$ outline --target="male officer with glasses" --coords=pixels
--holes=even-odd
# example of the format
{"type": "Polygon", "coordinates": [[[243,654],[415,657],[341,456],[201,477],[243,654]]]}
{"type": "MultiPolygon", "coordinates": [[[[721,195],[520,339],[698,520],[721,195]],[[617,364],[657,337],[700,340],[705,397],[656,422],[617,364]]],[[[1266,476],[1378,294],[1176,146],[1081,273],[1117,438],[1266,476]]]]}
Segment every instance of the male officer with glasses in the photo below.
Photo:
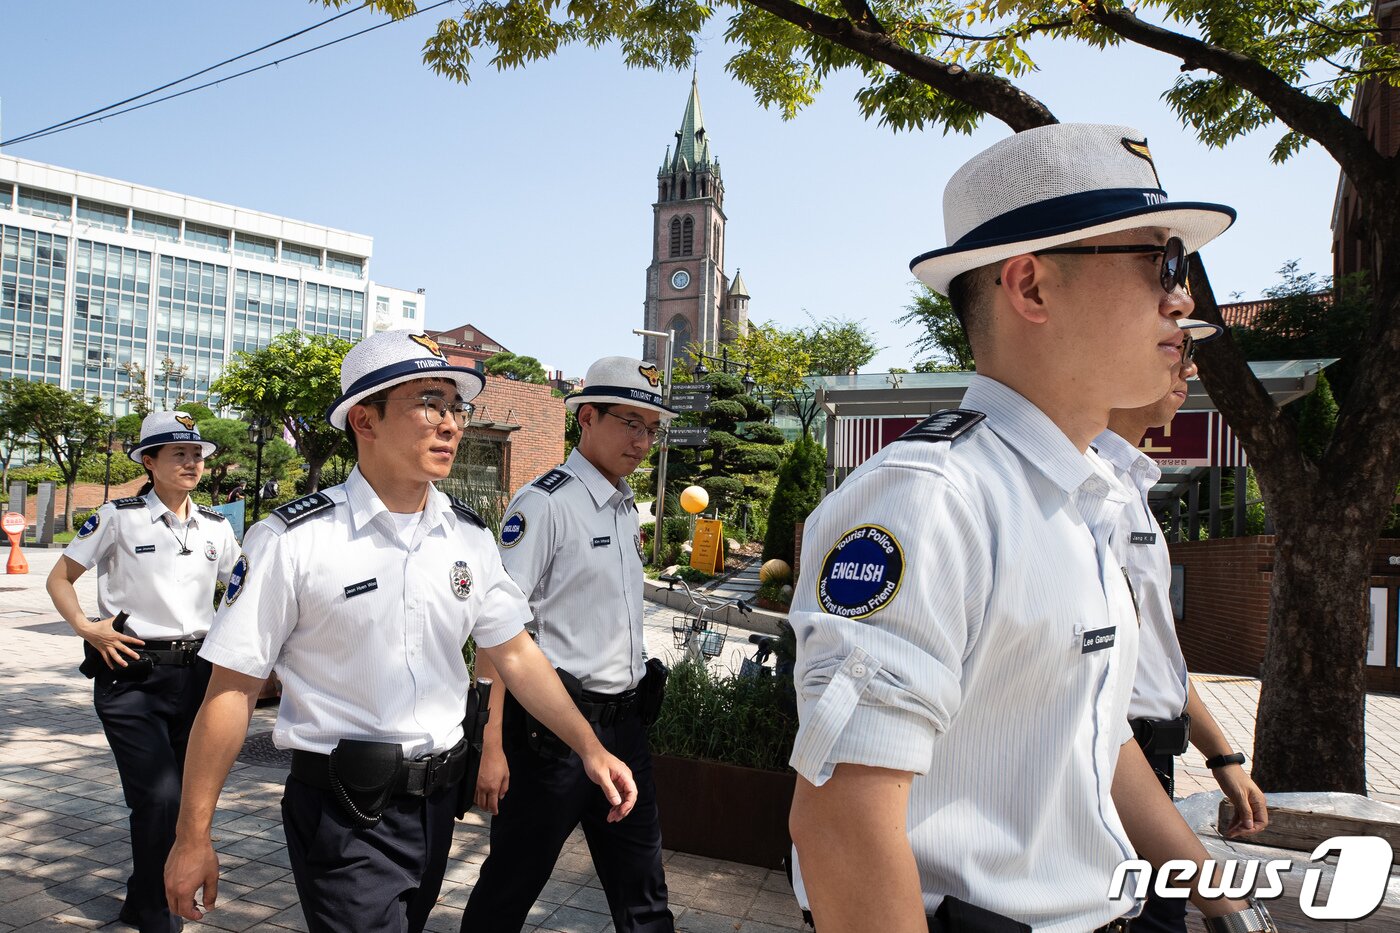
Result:
{"type": "MultiPolygon", "coordinates": [[[[799,727],[791,762],[798,774],[790,825],[818,933],[994,930],[1069,933],[1122,930],[1138,909],[1131,892],[1111,894],[1113,872],[1127,858],[1207,860],[1207,853],[1161,789],[1127,726],[1139,627],[1133,593],[1116,555],[1116,539],[1131,495],[1090,447],[1115,409],[1145,405],[1165,395],[1180,364],[1182,334],[1176,322],[1194,309],[1185,285],[1188,255],[1228,228],[1235,213],[1222,205],[1169,201],[1142,135],[1129,127],[1061,123],[1015,134],[974,157],[948,181],[943,206],[949,246],[918,256],[910,266],[923,283],[948,297],[967,333],[978,364],[959,410],[935,414],[860,466],[809,516],[790,620],[796,634],[799,727]]],[[[1268,929],[1263,913],[1242,902],[1191,893],[1211,931],[1268,929]]]]}
{"type": "MultiPolygon", "coordinates": [[[[564,400],[576,415],[582,432],[578,445],[563,464],[523,487],[510,504],[500,532],[500,552],[507,571],[529,599],[532,635],[566,682],[576,679],[576,700],[605,747],[629,764],[638,787],[637,805],[628,818],[611,824],[587,787],[578,758],[533,723],[510,694],[493,690],[475,801],[493,814],[490,851],[463,916],[462,933],[518,933],[552,871],[564,841],[581,822],[617,932],[673,931],[661,856],[661,840],[643,706],[659,701],[662,671],[651,671],[643,652],[643,558],[636,504],[626,479],[647,455],[673,411],[662,403],[661,373],[655,365],[622,356],[602,358],[589,368],[583,389],[564,400]]],[[[492,677],[490,659],[478,662],[478,676],[492,677]]]]}
{"type": "Polygon", "coordinates": [[[468,762],[464,727],[469,677],[462,651],[469,635],[523,704],[582,756],[580,796],[596,797],[602,819],[623,819],[636,795],[627,767],[602,747],[546,660],[523,630],[530,607],[502,566],[491,532],[474,512],[432,485],[449,476],[473,398],[485,382],[479,372],[449,365],[436,343],[423,335],[391,330],[365,338],[348,352],[341,366],[342,394],[326,415],[358,451],[358,464],[344,483],[285,505],[250,530],[220,611],[201,652],[215,669],[190,742],[177,837],[165,871],[169,908],[190,920],[203,917],[194,893],[203,887],[203,911],[214,907],[219,869],[209,833],[219,792],[243,740],[262,682],[276,665],[284,687],[273,741],[294,753],[281,809],[288,853],[307,926],[314,933],[414,933],[423,929],[440,890],[450,851],[460,783],[468,762]]]}
{"type": "MultiPolygon", "coordinates": [[[[1093,442],[1098,454],[1112,466],[1119,479],[1135,495],[1123,514],[1124,524],[1119,539],[1119,554],[1138,599],[1141,621],[1137,668],[1128,714],[1135,738],[1168,796],[1174,796],[1174,760],[1193,744],[1203,755],[1223,793],[1234,803],[1235,815],[1225,834],[1227,839],[1255,835],[1267,826],[1268,814],[1265,796],[1244,769],[1245,755],[1235,752],[1191,683],[1176,632],[1170,598],[1171,569],[1167,541],[1148,504],[1148,493],[1161,477],[1160,467],[1137,447],[1148,429],[1168,426],[1188,397],[1188,381],[1196,374],[1195,347],[1220,335],[1224,329],[1205,321],[1180,319],[1183,336],[1181,360],[1170,389],[1162,398],[1146,406],[1111,411],[1108,428],[1093,442]]],[[[1186,933],[1186,900],[1150,895],[1141,915],[1133,919],[1133,933],[1186,933]]]]}

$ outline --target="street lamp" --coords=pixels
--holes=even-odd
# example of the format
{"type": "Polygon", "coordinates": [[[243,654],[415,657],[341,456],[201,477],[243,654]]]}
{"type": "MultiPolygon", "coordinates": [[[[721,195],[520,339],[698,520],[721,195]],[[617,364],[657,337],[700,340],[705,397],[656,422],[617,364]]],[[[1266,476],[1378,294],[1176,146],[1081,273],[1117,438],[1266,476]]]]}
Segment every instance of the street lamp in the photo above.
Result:
{"type": "Polygon", "coordinates": [[[255,478],[255,484],[253,510],[252,523],[259,521],[262,492],[262,481],[261,476],[263,449],[267,439],[266,434],[269,420],[260,415],[253,415],[248,431],[249,442],[256,445],[255,478]]]}
{"type": "MultiPolygon", "coordinates": [[[[653,542],[653,565],[659,564],[660,553],[664,527],[663,523],[665,490],[668,460],[668,444],[664,434],[660,446],[657,471],[658,475],[653,542]]],[[[669,407],[671,395],[673,359],[672,349],[674,345],[675,337],[674,331],[657,331],[634,328],[633,333],[640,336],[648,336],[666,340],[664,356],[665,361],[663,403],[669,407]]]]}

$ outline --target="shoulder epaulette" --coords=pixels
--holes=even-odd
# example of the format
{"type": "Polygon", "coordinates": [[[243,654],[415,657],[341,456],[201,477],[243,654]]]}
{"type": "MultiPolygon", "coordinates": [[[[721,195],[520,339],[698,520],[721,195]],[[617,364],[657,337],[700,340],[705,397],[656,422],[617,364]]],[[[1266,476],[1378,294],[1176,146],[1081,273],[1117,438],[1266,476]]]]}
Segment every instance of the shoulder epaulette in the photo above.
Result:
{"type": "Polygon", "coordinates": [[[985,413],[969,410],[951,409],[935,413],[900,436],[898,440],[924,441],[935,442],[952,441],[986,419],[985,413]]]}
{"type": "Polygon", "coordinates": [[[220,512],[210,507],[201,505],[196,506],[201,515],[209,517],[213,520],[222,522],[228,519],[220,512]]]}
{"type": "Polygon", "coordinates": [[[531,484],[543,490],[548,494],[552,494],[574,478],[572,474],[560,468],[554,468],[537,479],[531,484]]]}
{"type": "Polygon", "coordinates": [[[485,521],[472,509],[463,501],[454,496],[448,495],[451,510],[461,518],[484,529],[488,528],[485,521]]]}
{"type": "Polygon", "coordinates": [[[134,496],[113,500],[113,505],[119,509],[128,509],[144,507],[146,503],[145,497],[141,496],[134,496]]]}
{"type": "Polygon", "coordinates": [[[334,508],[334,501],[324,493],[316,492],[299,498],[272,510],[272,514],[281,519],[286,527],[290,528],[321,512],[334,508]]]}

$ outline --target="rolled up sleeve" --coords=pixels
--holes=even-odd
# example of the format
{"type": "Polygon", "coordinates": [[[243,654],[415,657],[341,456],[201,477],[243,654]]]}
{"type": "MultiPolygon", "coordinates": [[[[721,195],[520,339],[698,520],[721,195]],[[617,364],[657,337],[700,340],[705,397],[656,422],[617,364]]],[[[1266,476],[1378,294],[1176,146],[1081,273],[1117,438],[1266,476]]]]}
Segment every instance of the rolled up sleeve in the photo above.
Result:
{"type": "MultiPolygon", "coordinates": [[[[988,597],[991,558],[985,525],[943,475],[926,469],[890,467],[851,479],[809,518],[804,534],[801,577],[790,616],[798,644],[795,673],[800,725],[790,764],[812,784],[824,784],[839,763],[849,763],[920,773],[927,772],[937,736],[947,728],[962,702],[962,666],[976,639],[988,597]],[[844,565],[859,573],[861,553],[845,543],[870,526],[894,540],[900,558],[892,595],[879,595],[856,608],[842,603],[838,592],[844,565]]],[[[893,555],[883,571],[893,578],[893,555]]]]}

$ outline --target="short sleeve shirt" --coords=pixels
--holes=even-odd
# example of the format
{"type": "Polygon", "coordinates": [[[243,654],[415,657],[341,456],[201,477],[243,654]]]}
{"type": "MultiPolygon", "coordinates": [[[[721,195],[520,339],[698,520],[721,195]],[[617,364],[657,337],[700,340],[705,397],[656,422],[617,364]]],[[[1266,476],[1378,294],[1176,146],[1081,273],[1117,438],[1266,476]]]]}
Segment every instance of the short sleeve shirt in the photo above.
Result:
{"type": "Polygon", "coordinates": [[[578,677],[585,689],[613,695],[635,687],[644,674],[643,639],[643,569],[638,515],[633,493],[625,481],[610,482],[576,448],[562,465],[522,488],[509,505],[500,533],[500,553],[507,571],[529,598],[532,624],[539,646],[553,664],[578,677]]]}
{"type": "Polygon", "coordinates": [[[328,754],[342,737],[401,743],[408,758],[446,751],[461,738],[469,675],[461,652],[469,635],[483,648],[503,643],[521,632],[529,611],[522,593],[503,571],[490,531],[456,511],[446,495],[430,489],[421,520],[407,543],[373,489],[356,468],[344,484],[327,490],[301,501],[290,525],[276,513],[248,531],[244,554],[201,654],[215,664],[254,677],[265,677],[276,667],[284,688],[273,739],[278,746],[328,754]]]}
{"type": "Polygon", "coordinates": [[[181,522],[152,490],[147,495],[106,502],[82,524],[63,555],[98,574],[98,610],[103,619],[124,611],[129,615],[126,632],[146,640],[178,640],[202,637],[209,630],[214,614],[215,581],[227,582],[240,553],[238,541],[229,523],[218,513],[187,503],[187,519],[181,522]]]}
{"type": "Polygon", "coordinates": [[[1132,899],[1107,899],[1113,868],[1133,853],[1110,796],[1119,747],[1132,736],[1125,721],[1136,655],[1137,621],[1132,596],[1111,544],[1127,494],[1093,452],[1081,453],[1045,415],[1011,388],[975,375],[962,405],[987,417],[951,441],[902,440],[889,445],[851,474],[808,518],[790,619],[797,637],[796,683],[800,724],[791,764],[808,780],[820,786],[841,762],[913,772],[908,830],[929,912],[948,894],[1031,924],[1038,933],[1083,933],[1133,910],[1132,899]]]}
{"type": "Polygon", "coordinates": [[[1170,598],[1171,562],[1165,537],[1147,502],[1148,493],[1162,475],[1159,467],[1147,456],[1119,435],[1107,430],[1095,440],[1095,447],[1112,466],[1122,482],[1134,493],[1133,501],[1123,514],[1125,525],[1119,537],[1121,559],[1128,571],[1139,600],[1142,622],[1137,670],[1129,713],[1129,718],[1174,719],[1181,715],[1187,703],[1188,671],[1176,633],[1170,598]]]}

